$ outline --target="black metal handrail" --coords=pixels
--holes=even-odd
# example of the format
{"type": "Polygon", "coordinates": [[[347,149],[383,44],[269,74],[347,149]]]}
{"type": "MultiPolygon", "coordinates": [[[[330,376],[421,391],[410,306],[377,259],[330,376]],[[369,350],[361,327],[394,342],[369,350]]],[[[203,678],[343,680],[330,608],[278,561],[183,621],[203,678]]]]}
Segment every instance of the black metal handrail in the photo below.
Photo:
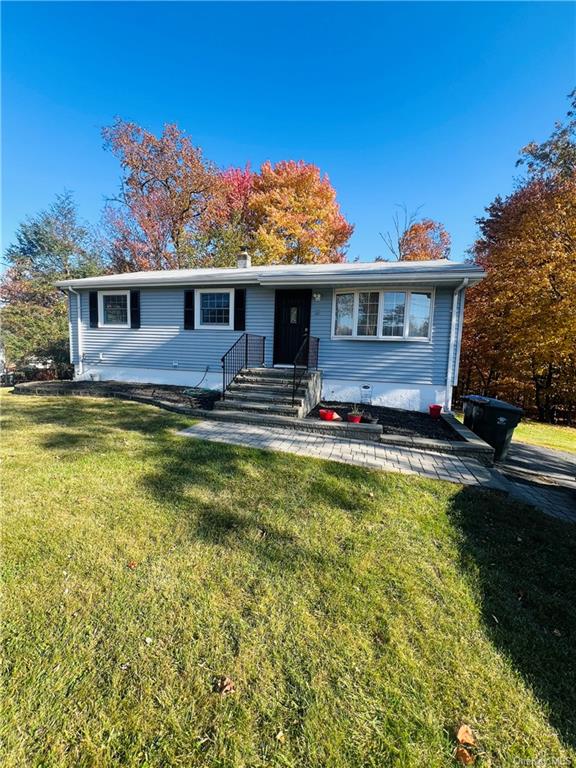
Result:
{"type": "Polygon", "coordinates": [[[318,364],[319,338],[306,334],[298,351],[294,359],[293,370],[292,405],[295,405],[295,400],[296,392],[300,385],[303,377],[306,372],[310,370],[317,370],[318,364]]]}
{"type": "Polygon", "coordinates": [[[260,335],[244,333],[229,349],[221,359],[223,374],[223,381],[222,398],[225,399],[225,393],[228,387],[234,380],[243,368],[264,364],[265,354],[265,337],[260,335]]]}

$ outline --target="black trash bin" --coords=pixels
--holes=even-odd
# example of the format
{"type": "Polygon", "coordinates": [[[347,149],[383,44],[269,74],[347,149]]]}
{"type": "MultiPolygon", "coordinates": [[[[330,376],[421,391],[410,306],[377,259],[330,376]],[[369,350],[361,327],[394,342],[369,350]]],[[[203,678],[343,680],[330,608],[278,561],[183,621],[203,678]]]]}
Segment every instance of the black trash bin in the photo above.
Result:
{"type": "Polygon", "coordinates": [[[501,461],[506,458],[513,433],[523,414],[523,410],[509,403],[493,398],[476,395],[470,395],[462,398],[464,405],[464,425],[470,429],[481,438],[495,449],[494,461],[501,461]]]}

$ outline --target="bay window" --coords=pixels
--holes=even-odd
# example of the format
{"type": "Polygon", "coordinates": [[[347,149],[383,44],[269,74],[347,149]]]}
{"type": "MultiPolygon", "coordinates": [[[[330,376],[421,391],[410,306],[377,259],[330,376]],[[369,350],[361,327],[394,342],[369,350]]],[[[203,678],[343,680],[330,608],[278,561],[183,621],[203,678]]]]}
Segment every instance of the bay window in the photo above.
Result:
{"type": "Polygon", "coordinates": [[[335,299],[335,321],[334,334],[338,336],[351,336],[353,332],[354,302],[355,293],[337,293],[335,299]]]}
{"type": "Polygon", "coordinates": [[[336,290],[334,297],[333,338],[343,337],[388,340],[410,339],[424,341],[429,340],[431,331],[432,291],[415,291],[378,289],[380,290],[336,290]]]}

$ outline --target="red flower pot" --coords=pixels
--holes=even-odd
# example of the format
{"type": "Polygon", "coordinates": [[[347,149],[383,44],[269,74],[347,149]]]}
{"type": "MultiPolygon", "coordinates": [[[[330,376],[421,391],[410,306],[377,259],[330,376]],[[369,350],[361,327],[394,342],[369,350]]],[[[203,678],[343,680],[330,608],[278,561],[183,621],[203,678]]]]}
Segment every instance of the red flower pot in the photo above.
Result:
{"type": "Polygon", "coordinates": [[[429,412],[430,416],[434,419],[438,419],[440,417],[442,409],[442,406],[437,404],[433,404],[429,405],[429,412]]]}
{"type": "Polygon", "coordinates": [[[347,415],[347,421],[351,423],[360,423],[361,421],[362,415],[360,414],[356,414],[350,413],[348,414],[347,415]]]}
{"type": "Polygon", "coordinates": [[[334,420],[335,413],[336,412],[330,409],[320,409],[319,413],[321,420],[330,421],[334,420]]]}

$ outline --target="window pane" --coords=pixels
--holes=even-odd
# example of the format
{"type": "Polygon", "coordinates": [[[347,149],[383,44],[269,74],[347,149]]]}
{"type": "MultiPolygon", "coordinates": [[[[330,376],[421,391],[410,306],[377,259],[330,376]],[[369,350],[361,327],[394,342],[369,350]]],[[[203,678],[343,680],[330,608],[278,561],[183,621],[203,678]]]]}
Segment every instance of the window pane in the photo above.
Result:
{"type": "Polygon", "coordinates": [[[344,336],[348,336],[352,335],[354,296],[353,292],[346,294],[336,294],[336,306],[335,327],[334,331],[335,335],[344,336]]]}
{"type": "Polygon", "coordinates": [[[200,296],[200,321],[202,325],[214,324],[215,325],[229,325],[230,315],[230,293],[202,293],[200,296]]]}
{"type": "Polygon", "coordinates": [[[406,294],[403,292],[384,292],[384,301],[382,331],[382,335],[388,337],[403,337],[404,317],[406,294]]]}
{"type": "Polygon", "coordinates": [[[103,324],[112,325],[127,325],[128,321],[127,295],[108,295],[104,294],[102,298],[103,300],[103,324]]]}
{"type": "Polygon", "coordinates": [[[359,298],[357,334],[360,336],[377,336],[378,311],[379,303],[379,292],[360,292],[359,298]]]}
{"type": "Polygon", "coordinates": [[[409,334],[412,337],[428,337],[429,333],[429,326],[431,302],[431,293],[412,293],[410,303],[409,334]]]}

